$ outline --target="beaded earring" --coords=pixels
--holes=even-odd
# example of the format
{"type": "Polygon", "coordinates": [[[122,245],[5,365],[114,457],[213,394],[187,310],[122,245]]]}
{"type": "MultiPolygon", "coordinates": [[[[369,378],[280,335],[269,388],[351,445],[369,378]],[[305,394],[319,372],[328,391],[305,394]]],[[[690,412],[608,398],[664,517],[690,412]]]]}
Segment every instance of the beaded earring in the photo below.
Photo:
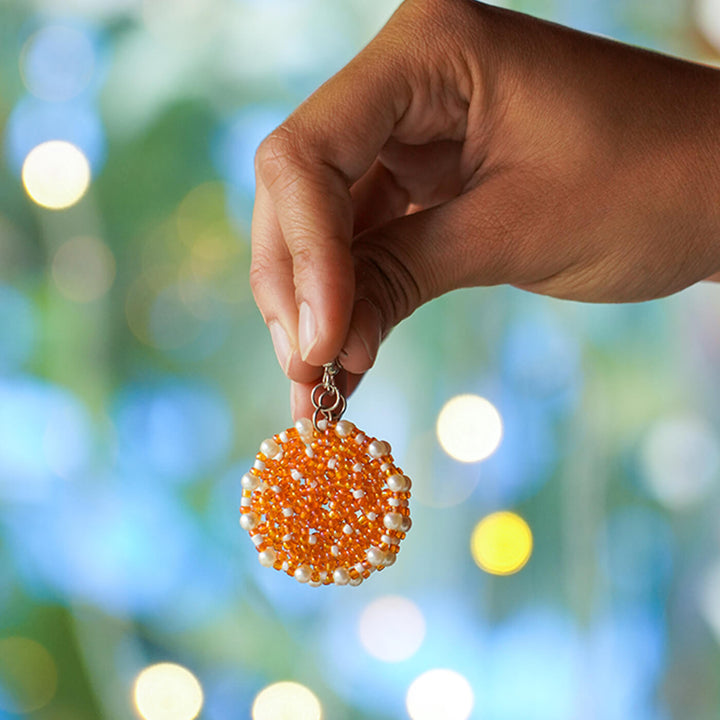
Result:
{"type": "Polygon", "coordinates": [[[243,476],[240,524],[250,535],[262,565],[286,572],[300,582],[312,585],[358,585],[373,572],[394,564],[401,542],[410,528],[409,504],[411,481],[394,465],[389,443],[368,436],[342,417],[347,402],[334,381],[341,365],[336,361],[324,366],[323,378],[312,390],[313,418],[302,418],[292,427],[263,441],[252,468],[243,476]]]}

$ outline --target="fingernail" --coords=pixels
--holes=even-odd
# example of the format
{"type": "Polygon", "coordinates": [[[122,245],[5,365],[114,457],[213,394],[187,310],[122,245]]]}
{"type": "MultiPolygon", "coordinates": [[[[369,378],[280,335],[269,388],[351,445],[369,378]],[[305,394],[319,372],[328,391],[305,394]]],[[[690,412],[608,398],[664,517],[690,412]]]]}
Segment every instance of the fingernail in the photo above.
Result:
{"type": "Polygon", "coordinates": [[[356,304],[354,309],[349,332],[342,351],[343,365],[350,371],[356,373],[363,373],[370,369],[376,358],[381,339],[379,315],[374,305],[368,301],[361,299],[356,304]]]}
{"type": "Polygon", "coordinates": [[[288,335],[282,326],[278,321],[273,321],[269,324],[269,328],[273,344],[278,360],[285,373],[287,374],[292,354],[292,347],[288,335]]]}
{"type": "Polygon", "coordinates": [[[299,326],[298,330],[300,351],[303,361],[306,361],[309,354],[315,345],[318,339],[317,332],[317,323],[314,315],[308,303],[304,302],[300,305],[299,318],[299,326]]]}

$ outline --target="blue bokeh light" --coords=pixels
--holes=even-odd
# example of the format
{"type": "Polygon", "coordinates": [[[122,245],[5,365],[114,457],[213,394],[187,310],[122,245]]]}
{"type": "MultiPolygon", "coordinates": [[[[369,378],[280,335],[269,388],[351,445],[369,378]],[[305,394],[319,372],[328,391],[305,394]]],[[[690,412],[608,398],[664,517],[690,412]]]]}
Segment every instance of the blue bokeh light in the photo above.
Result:
{"type": "Polygon", "coordinates": [[[25,157],[37,145],[52,140],[63,140],[73,144],[82,150],[95,173],[103,166],[106,152],[106,142],[104,130],[98,112],[90,103],[79,100],[60,103],[49,102],[27,95],[18,102],[9,117],[6,129],[5,146],[9,164],[19,177],[25,157]]]}
{"type": "Polygon", "coordinates": [[[246,107],[223,124],[216,136],[213,149],[213,157],[217,170],[224,179],[251,198],[255,191],[254,162],[255,153],[261,141],[285,119],[289,113],[290,108],[255,105],[251,105],[246,107]]]}
{"type": "Polygon", "coordinates": [[[18,501],[37,501],[45,499],[53,484],[60,478],[75,480],[82,475],[88,462],[92,444],[90,422],[84,406],[67,390],[33,378],[16,376],[0,382],[0,498],[18,501]]]}
{"type": "Polygon", "coordinates": [[[11,287],[0,285],[0,374],[7,374],[22,367],[32,355],[35,345],[37,332],[35,310],[30,300],[24,295],[11,287]]]}
{"type": "Polygon", "coordinates": [[[40,99],[50,101],[67,101],[79,95],[92,86],[98,63],[98,39],[94,31],[87,26],[69,22],[48,24],[42,27],[29,38],[21,59],[21,69],[26,86],[30,92],[40,99]]]}
{"type": "Polygon", "coordinates": [[[555,609],[535,606],[512,616],[495,628],[492,634],[487,667],[488,673],[484,681],[480,701],[483,710],[482,717],[496,717],[505,720],[570,720],[575,717],[575,694],[582,678],[582,642],[577,630],[570,618],[555,609]]]}
{"type": "Polygon", "coordinates": [[[478,496],[495,506],[512,504],[533,495],[548,481],[557,466],[558,452],[551,409],[543,401],[509,391],[503,393],[496,403],[503,421],[503,437],[496,452],[481,464],[483,481],[479,485],[478,496]]]}
{"type": "Polygon", "coordinates": [[[169,379],[156,385],[129,386],[122,390],[117,400],[114,415],[118,433],[119,458],[122,466],[132,473],[139,472],[177,482],[187,482],[216,469],[225,459],[232,445],[234,423],[226,400],[212,387],[196,382],[173,381],[169,379]]]}
{"type": "Polygon", "coordinates": [[[518,317],[510,326],[504,338],[501,352],[502,376],[504,380],[522,394],[545,400],[563,410],[573,405],[581,386],[580,353],[578,341],[560,325],[558,319],[548,314],[537,314],[518,317]]]}
{"type": "Polygon", "coordinates": [[[37,509],[17,508],[3,517],[9,541],[15,548],[14,557],[18,559],[17,573],[28,589],[36,594],[54,593],[61,598],[82,599],[114,614],[151,611],[175,599],[197,562],[195,530],[185,512],[149,482],[127,480],[121,484],[101,483],[79,483],[68,486],[55,494],[54,502],[37,509]]]}

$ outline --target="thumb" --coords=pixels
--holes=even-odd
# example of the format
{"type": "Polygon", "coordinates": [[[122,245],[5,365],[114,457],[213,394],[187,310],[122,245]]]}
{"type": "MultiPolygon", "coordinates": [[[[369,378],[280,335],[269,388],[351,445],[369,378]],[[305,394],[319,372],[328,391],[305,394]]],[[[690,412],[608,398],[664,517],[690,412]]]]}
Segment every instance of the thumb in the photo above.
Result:
{"type": "Polygon", "coordinates": [[[352,246],[356,280],[355,304],[350,326],[341,355],[342,366],[352,373],[364,373],[372,366],[381,340],[401,321],[431,299],[457,288],[517,281],[523,277],[523,229],[532,227],[533,203],[507,179],[495,177],[469,192],[441,205],[393,220],[358,236],[352,246]]]}

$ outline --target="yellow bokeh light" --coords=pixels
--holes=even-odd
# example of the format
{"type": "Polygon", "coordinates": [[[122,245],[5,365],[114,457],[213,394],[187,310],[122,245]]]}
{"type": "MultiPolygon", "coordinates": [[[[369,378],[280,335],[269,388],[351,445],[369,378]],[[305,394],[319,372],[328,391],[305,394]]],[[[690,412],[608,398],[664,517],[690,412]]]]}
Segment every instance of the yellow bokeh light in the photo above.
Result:
{"type": "Polygon", "coordinates": [[[30,713],[47,705],[54,696],[57,688],[58,678],[56,665],[52,657],[46,649],[36,641],[22,637],[9,637],[0,640],[0,685],[4,692],[0,694],[0,710],[5,710],[11,713],[30,713]]]}
{"type": "Polygon", "coordinates": [[[67,141],[53,140],[40,144],[30,151],[25,159],[22,170],[22,178],[26,191],[32,200],[41,206],[56,210],[65,209],[77,203],[83,196],[89,187],[91,176],[88,160],[79,148],[67,141]]]}
{"type": "Polygon", "coordinates": [[[145,668],[138,676],[135,682],[134,697],[136,708],[144,720],[193,720],[199,713],[203,704],[203,694],[201,686],[196,677],[187,669],[174,663],[160,663],[145,668]]]}
{"type": "Polygon", "coordinates": [[[471,539],[471,551],[474,559],[479,567],[489,573],[497,575],[509,575],[517,572],[524,567],[532,554],[533,542],[532,532],[526,521],[515,513],[502,511],[494,513],[483,518],[474,529],[471,539]]]}
{"type": "Polygon", "coordinates": [[[503,430],[501,417],[496,408],[486,399],[476,395],[467,394],[454,397],[446,403],[439,414],[436,428],[438,439],[443,449],[453,458],[462,462],[477,462],[490,456],[500,444],[503,430]]]}
{"type": "Polygon", "coordinates": [[[418,606],[410,600],[400,596],[385,596],[374,601],[365,608],[360,618],[358,632],[361,643],[369,654],[386,662],[398,662],[408,659],[418,651],[425,637],[426,625],[424,617],[418,606]]]}
{"type": "Polygon", "coordinates": [[[298,683],[285,681],[273,684],[265,688],[257,695],[252,708],[252,720],[322,720],[322,708],[320,702],[313,692],[303,685],[298,683]]]}
{"type": "Polygon", "coordinates": [[[448,669],[433,669],[417,677],[409,687],[406,698],[406,704],[408,712],[412,720],[466,720],[470,717],[474,704],[474,694],[471,686],[467,679],[458,672],[448,669]]]}
{"type": "Polygon", "coordinates": [[[103,296],[112,285],[115,274],[115,262],[113,254],[104,243],[94,237],[76,237],[62,244],[55,254],[52,264],[52,275],[58,289],[65,297],[76,302],[90,302],[103,296]]]}

